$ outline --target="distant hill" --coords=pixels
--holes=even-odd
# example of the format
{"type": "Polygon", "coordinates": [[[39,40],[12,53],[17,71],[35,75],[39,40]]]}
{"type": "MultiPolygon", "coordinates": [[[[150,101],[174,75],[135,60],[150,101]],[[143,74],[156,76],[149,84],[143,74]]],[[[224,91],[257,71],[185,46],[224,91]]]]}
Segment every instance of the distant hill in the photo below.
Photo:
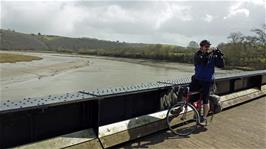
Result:
{"type": "MultiPolygon", "coordinates": [[[[13,31],[0,29],[1,42],[0,46],[0,50],[34,50],[39,51],[43,50],[48,51],[53,51],[63,53],[71,53],[82,54],[117,57],[136,58],[140,58],[178,62],[187,63],[193,63],[193,56],[196,51],[198,46],[197,43],[192,43],[187,47],[183,47],[174,45],[160,44],[129,43],[125,42],[101,40],[90,38],[73,38],[60,36],[35,34],[26,34],[13,31]]],[[[260,29],[252,30],[256,34],[253,36],[244,36],[234,33],[228,37],[232,38],[232,42],[219,44],[218,48],[223,50],[226,65],[226,69],[234,69],[232,68],[247,70],[266,69],[266,38],[265,29],[260,29]],[[240,41],[235,39],[245,39],[240,41]]]]}
{"type": "Polygon", "coordinates": [[[0,29],[1,41],[0,49],[3,50],[70,50],[72,51],[88,49],[98,49],[119,48],[128,48],[132,47],[137,48],[148,46],[150,44],[136,43],[130,43],[115,41],[111,41],[101,40],[90,38],[73,38],[58,36],[50,35],[46,35],[26,34],[13,31],[0,29]]]}
{"type": "Polygon", "coordinates": [[[12,31],[6,30],[2,30],[2,29],[0,30],[1,42],[0,49],[3,50],[47,50],[48,48],[46,44],[42,41],[37,38],[36,37],[29,34],[25,34],[12,31]]]}

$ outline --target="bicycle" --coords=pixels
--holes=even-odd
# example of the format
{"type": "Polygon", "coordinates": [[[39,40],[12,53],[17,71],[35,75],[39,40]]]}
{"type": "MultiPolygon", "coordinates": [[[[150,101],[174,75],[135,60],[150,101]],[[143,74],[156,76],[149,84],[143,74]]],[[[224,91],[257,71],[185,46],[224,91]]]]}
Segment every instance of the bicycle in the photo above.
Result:
{"type": "Polygon", "coordinates": [[[188,87],[183,87],[185,86],[178,85],[178,89],[174,89],[174,87],[172,87],[172,89],[177,91],[175,93],[177,97],[181,92],[183,99],[179,101],[168,109],[166,117],[167,124],[170,130],[175,134],[181,136],[187,136],[194,132],[199,126],[202,127],[200,123],[200,119],[201,111],[203,111],[201,100],[201,98],[200,91],[192,92],[190,92],[188,87]]]}

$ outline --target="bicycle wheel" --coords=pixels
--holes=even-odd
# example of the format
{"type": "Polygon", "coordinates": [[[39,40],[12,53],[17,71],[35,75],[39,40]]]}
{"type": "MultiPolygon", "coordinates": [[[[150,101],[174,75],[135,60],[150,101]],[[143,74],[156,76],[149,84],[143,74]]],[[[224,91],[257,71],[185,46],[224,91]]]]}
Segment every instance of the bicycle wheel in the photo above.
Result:
{"type": "Polygon", "coordinates": [[[175,134],[176,134],[180,136],[185,136],[189,135],[195,130],[196,130],[199,123],[199,114],[195,107],[188,103],[188,104],[183,103],[185,102],[181,102],[169,108],[168,112],[167,113],[167,124],[170,130],[175,134]]]}

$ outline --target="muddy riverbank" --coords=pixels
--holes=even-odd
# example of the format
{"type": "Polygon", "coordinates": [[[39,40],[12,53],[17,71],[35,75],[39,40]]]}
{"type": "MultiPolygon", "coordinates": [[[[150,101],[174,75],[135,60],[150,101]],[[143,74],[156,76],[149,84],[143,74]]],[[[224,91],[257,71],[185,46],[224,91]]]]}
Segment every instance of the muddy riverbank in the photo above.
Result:
{"type": "MultiPolygon", "coordinates": [[[[45,53],[26,52],[27,55],[37,56],[42,58],[42,60],[28,62],[8,63],[0,64],[0,72],[1,76],[0,83],[1,100],[14,99],[14,100],[26,97],[35,97],[44,96],[52,94],[62,94],[68,92],[73,92],[84,89],[89,90],[99,88],[117,87],[149,82],[154,82],[160,80],[169,80],[192,75],[194,71],[194,65],[189,64],[162,62],[150,60],[121,58],[103,57],[67,54],[45,53]]],[[[240,72],[237,70],[221,70],[217,69],[217,74],[240,72]]],[[[25,53],[25,52],[9,52],[12,53],[25,53]]]]}

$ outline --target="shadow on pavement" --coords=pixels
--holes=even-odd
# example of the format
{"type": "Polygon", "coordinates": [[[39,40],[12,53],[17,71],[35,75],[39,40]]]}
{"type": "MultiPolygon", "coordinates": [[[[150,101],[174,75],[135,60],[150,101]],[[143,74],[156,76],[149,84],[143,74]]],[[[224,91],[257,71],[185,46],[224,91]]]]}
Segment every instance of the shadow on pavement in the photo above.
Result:
{"type": "MultiPolygon", "coordinates": [[[[137,148],[150,148],[150,146],[154,144],[158,144],[163,142],[168,139],[183,139],[190,138],[190,136],[196,134],[207,131],[207,128],[205,127],[198,127],[192,134],[188,136],[180,136],[176,135],[169,130],[164,130],[145,136],[140,138],[136,138],[137,135],[141,135],[135,132],[134,133],[134,129],[128,132],[130,137],[132,140],[128,142],[112,147],[113,148],[122,148],[126,149],[137,148]]],[[[152,117],[150,118],[154,119],[156,118],[152,117]]],[[[129,123],[130,126],[133,123],[129,123]]],[[[134,123],[136,123],[135,121],[134,123]]]]}

